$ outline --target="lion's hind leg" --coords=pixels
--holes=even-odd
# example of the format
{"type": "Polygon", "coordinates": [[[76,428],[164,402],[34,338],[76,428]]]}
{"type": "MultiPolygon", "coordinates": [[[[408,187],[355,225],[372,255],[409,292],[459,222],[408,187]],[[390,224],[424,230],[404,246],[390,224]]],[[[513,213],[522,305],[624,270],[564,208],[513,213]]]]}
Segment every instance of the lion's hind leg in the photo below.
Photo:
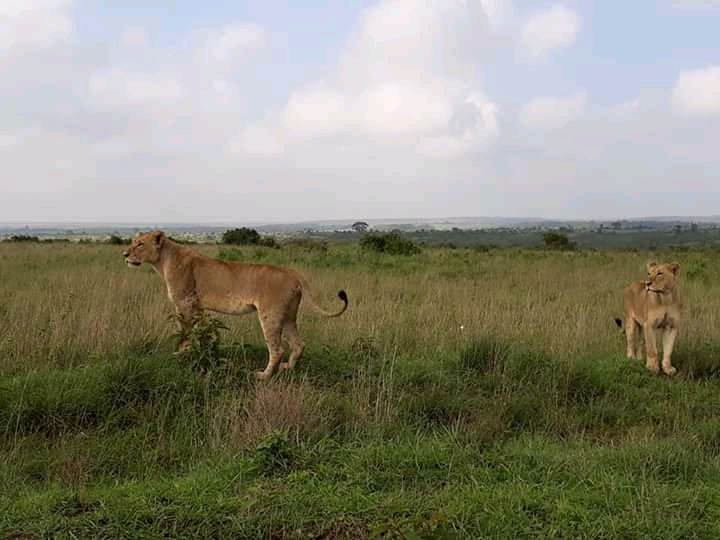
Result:
{"type": "Polygon", "coordinates": [[[627,358],[640,359],[642,354],[642,326],[631,316],[626,316],[625,321],[625,331],[627,344],[626,353],[627,358]]]}
{"type": "Polygon", "coordinates": [[[284,353],[282,341],[282,320],[279,320],[275,317],[261,313],[259,318],[269,354],[268,363],[265,370],[256,372],[255,377],[260,380],[267,380],[273,375],[284,353]]]}
{"type": "Polygon", "coordinates": [[[280,364],[280,370],[292,369],[300,358],[301,358],[305,348],[305,345],[297,330],[297,325],[295,320],[287,320],[283,327],[283,338],[286,340],[290,347],[290,353],[288,361],[280,364]]]}

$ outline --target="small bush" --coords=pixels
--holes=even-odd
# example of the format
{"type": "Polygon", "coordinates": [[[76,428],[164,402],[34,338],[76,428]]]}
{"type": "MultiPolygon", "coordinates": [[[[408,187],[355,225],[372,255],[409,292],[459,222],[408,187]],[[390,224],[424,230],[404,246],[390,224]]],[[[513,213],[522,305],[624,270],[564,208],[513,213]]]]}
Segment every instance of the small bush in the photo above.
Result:
{"type": "MultiPolygon", "coordinates": [[[[193,319],[193,325],[190,334],[190,346],[185,350],[181,354],[192,366],[204,373],[208,371],[215,366],[220,357],[220,330],[227,328],[222,321],[214,317],[202,313],[193,319]]],[[[170,318],[177,318],[176,314],[170,318]]]]}
{"type": "Polygon", "coordinates": [[[360,242],[361,248],[370,251],[394,255],[412,255],[420,253],[420,247],[410,240],[402,237],[398,231],[392,231],[391,232],[382,234],[368,234],[364,236],[360,242]]]}
{"type": "Polygon", "coordinates": [[[275,474],[288,472],[298,457],[298,450],[297,445],[291,442],[286,432],[282,431],[276,431],[269,434],[257,444],[252,461],[258,474],[265,476],[270,476],[275,474]]]}

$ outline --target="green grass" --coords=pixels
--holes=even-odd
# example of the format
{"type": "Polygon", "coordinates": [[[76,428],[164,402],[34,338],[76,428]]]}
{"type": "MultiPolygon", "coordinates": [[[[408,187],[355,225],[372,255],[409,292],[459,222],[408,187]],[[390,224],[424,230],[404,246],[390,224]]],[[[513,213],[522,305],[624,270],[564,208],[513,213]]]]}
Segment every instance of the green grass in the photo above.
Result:
{"type": "Polygon", "coordinates": [[[319,302],[332,307],[337,289],[347,288],[351,307],[342,318],[329,321],[302,314],[299,328],[309,347],[295,370],[260,384],[252,376],[267,360],[256,317],[222,317],[220,359],[199,367],[186,357],[173,355],[172,311],[159,277],[149,270],[124,268],[117,247],[63,244],[0,244],[0,507],[0,538],[719,538],[720,530],[720,340],[716,336],[720,308],[718,252],[553,252],[517,249],[426,249],[411,257],[374,254],[344,244],[286,246],[282,249],[198,247],[211,256],[288,264],[311,275],[319,302]],[[624,340],[611,319],[621,313],[621,286],[642,276],[647,259],[680,261],[686,318],[674,355],[677,377],[652,376],[641,363],[623,358],[624,340]]]}

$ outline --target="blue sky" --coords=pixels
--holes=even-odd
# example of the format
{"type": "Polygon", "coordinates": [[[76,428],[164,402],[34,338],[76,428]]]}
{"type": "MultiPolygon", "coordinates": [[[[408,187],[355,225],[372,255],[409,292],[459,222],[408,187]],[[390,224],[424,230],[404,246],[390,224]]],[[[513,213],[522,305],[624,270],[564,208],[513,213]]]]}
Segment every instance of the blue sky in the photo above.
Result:
{"type": "Polygon", "coordinates": [[[9,31],[0,45],[6,78],[0,109],[6,123],[0,134],[5,170],[0,177],[0,213],[10,220],[80,220],[147,221],[159,216],[183,216],[192,221],[319,219],[350,215],[360,218],[484,215],[603,218],[717,212],[716,180],[720,167],[712,141],[720,138],[720,1],[704,0],[606,1],[469,0],[330,2],[160,2],[61,0],[50,2],[25,1],[5,8],[9,31]],[[165,200],[158,208],[150,201],[125,206],[138,186],[165,200]]]}

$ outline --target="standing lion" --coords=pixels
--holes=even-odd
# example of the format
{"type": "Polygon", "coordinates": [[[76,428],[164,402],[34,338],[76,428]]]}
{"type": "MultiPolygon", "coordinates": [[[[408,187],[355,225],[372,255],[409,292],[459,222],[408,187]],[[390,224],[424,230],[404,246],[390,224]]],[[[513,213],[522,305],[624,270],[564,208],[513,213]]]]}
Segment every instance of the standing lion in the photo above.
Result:
{"type": "MultiPolygon", "coordinates": [[[[680,266],[677,262],[659,264],[655,262],[647,264],[648,280],[636,281],[624,288],[624,326],[627,342],[627,358],[642,358],[642,341],[644,337],[646,353],[646,367],[657,374],[660,370],[657,346],[657,334],[661,333],[663,350],[662,371],[668,375],[674,375],[676,371],[671,362],[671,356],[678,331],[681,315],[681,303],[675,288],[680,266]]],[[[623,329],[623,320],[615,319],[619,327],[623,329]]]]}
{"type": "Polygon", "coordinates": [[[182,339],[180,349],[189,346],[189,336],[194,316],[205,310],[234,315],[246,314],[257,311],[269,354],[268,363],[264,371],[256,372],[257,379],[268,379],[279,365],[279,369],[291,369],[302,355],[305,346],[297,331],[297,312],[304,292],[308,303],[314,310],[327,317],[337,317],[343,314],[348,306],[348,297],[343,289],[337,293],[344,304],[336,313],[328,312],[319,307],[309,296],[308,285],[299,273],[290,269],[272,265],[222,261],[210,258],[189,247],[180,245],[172,241],[160,230],[146,233],[138,233],[127,250],[123,253],[126,263],[133,267],[145,263],[150,264],[164,280],[169,298],[174,304],[179,320],[182,339]],[[280,363],[284,351],[283,342],[287,342],[291,349],[287,362],[280,363]]]}

